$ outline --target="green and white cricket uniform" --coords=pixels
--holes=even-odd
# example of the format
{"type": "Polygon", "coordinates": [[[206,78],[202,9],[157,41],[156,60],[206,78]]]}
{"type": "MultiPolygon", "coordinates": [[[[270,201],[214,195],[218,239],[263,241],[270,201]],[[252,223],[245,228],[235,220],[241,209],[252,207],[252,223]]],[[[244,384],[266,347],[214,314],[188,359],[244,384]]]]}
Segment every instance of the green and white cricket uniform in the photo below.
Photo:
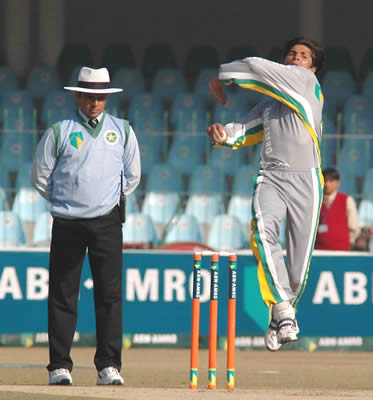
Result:
{"type": "Polygon", "coordinates": [[[225,126],[228,137],[225,145],[233,149],[262,142],[261,159],[261,167],[255,181],[252,215],[252,229],[251,246],[258,263],[258,274],[261,293],[264,301],[268,306],[287,300],[295,306],[303,293],[307,279],[310,262],[315,239],[322,199],[323,179],[322,174],[319,142],[322,134],[322,118],[323,96],[318,80],[311,70],[297,66],[287,66],[256,57],[252,57],[222,65],[219,72],[219,79],[225,84],[233,84],[268,95],[271,99],[259,104],[239,121],[230,123],[225,126]],[[281,222],[286,216],[287,265],[284,260],[278,239],[281,222]]]}

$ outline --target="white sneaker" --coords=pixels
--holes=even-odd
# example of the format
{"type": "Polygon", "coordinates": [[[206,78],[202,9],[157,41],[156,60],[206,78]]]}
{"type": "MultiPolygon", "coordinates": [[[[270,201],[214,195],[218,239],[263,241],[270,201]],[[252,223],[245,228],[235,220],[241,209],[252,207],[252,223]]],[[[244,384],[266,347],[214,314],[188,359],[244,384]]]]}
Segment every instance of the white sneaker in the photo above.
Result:
{"type": "Polygon", "coordinates": [[[116,368],[112,367],[108,367],[98,372],[97,385],[121,385],[125,384],[123,379],[116,368]]]}
{"type": "Polygon", "coordinates": [[[274,352],[279,350],[282,344],[278,342],[277,334],[278,332],[278,326],[276,321],[272,320],[265,334],[264,339],[265,345],[267,350],[274,352]]]}
{"type": "Polygon", "coordinates": [[[72,384],[72,380],[71,375],[69,370],[61,368],[62,369],[56,369],[49,372],[49,385],[70,385],[72,384]]]}
{"type": "Polygon", "coordinates": [[[296,320],[291,318],[284,318],[278,322],[278,328],[277,339],[279,343],[283,344],[293,342],[297,340],[298,339],[297,335],[299,331],[298,325],[296,320]]]}
{"type": "Polygon", "coordinates": [[[272,312],[273,320],[276,321],[277,327],[277,340],[279,344],[283,344],[293,342],[297,340],[297,334],[299,333],[299,329],[295,317],[295,310],[288,300],[283,302],[273,305],[272,312]]]}

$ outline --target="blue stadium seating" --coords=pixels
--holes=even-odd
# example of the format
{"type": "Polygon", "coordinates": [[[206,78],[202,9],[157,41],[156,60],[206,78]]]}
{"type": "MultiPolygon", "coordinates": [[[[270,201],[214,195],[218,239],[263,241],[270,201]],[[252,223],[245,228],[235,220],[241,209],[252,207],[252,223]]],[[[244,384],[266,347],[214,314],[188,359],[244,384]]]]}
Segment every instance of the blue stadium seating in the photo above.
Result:
{"type": "Polygon", "coordinates": [[[38,247],[47,247],[50,245],[52,229],[53,219],[50,212],[46,211],[40,214],[37,220],[33,230],[32,241],[32,245],[38,247]]]}
{"type": "Polygon", "coordinates": [[[26,245],[26,237],[22,222],[16,213],[9,211],[0,211],[0,247],[4,248],[13,247],[22,247],[26,245]]]}
{"type": "Polygon", "coordinates": [[[214,147],[210,149],[208,159],[208,163],[211,167],[215,168],[221,173],[227,176],[233,176],[242,165],[247,164],[248,152],[248,147],[243,147],[236,150],[232,150],[231,148],[223,147],[214,147]]]}
{"type": "Polygon", "coordinates": [[[356,93],[356,88],[354,78],[350,72],[346,71],[334,71],[328,70],[325,74],[322,80],[322,85],[324,96],[329,101],[327,102],[335,104],[338,106],[342,107],[346,100],[352,95],[356,93]]]}
{"type": "Polygon", "coordinates": [[[44,199],[40,195],[33,187],[20,187],[17,192],[14,201],[12,208],[12,211],[16,213],[20,217],[23,222],[36,222],[40,215],[44,212],[49,211],[49,203],[44,199]]]}
{"type": "Polygon", "coordinates": [[[223,106],[217,102],[215,104],[212,121],[219,122],[224,125],[230,122],[239,122],[244,115],[248,113],[249,109],[248,97],[241,91],[238,93],[232,93],[227,96],[227,103],[223,106]]]}
{"type": "Polygon", "coordinates": [[[195,167],[192,174],[189,186],[189,194],[211,194],[218,193],[221,197],[225,197],[227,188],[225,180],[223,175],[213,167],[208,165],[201,164],[195,167]]]}
{"type": "Polygon", "coordinates": [[[42,99],[46,97],[49,92],[56,90],[61,88],[61,84],[57,72],[54,68],[50,67],[34,67],[29,74],[27,78],[26,87],[27,90],[30,94],[33,99],[42,99]]]}
{"type": "Polygon", "coordinates": [[[212,222],[207,242],[208,246],[216,250],[223,251],[228,251],[241,249],[245,246],[246,242],[244,234],[242,230],[241,223],[236,217],[225,214],[223,214],[215,217],[212,222]]]}
{"type": "Polygon", "coordinates": [[[184,213],[178,218],[176,223],[172,223],[170,228],[165,237],[165,243],[180,242],[202,242],[202,235],[201,230],[199,224],[197,220],[194,216],[184,213]]]}
{"type": "Polygon", "coordinates": [[[126,246],[131,247],[150,247],[158,243],[158,239],[154,224],[150,216],[140,213],[133,213],[126,216],[126,222],[123,226],[123,242],[126,246]]]}
{"type": "Polygon", "coordinates": [[[214,96],[212,96],[209,92],[209,88],[208,83],[211,79],[216,78],[218,74],[218,70],[215,68],[207,68],[200,70],[200,71],[195,82],[193,92],[196,96],[200,98],[205,102],[210,102],[214,101],[214,96]]]}
{"type": "Polygon", "coordinates": [[[152,89],[152,93],[156,95],[161,101],[166,102],[170,102],[180,93],[184,92],[186,89],[186,83],[182,72],[180,69],[172,68],[163,68],[158,71],[155,76],[153,82],[152,89]]]}
{"type": "Polygon", "coordinates": [[[123,92],[117,93],[121,98],[127,102],[131,101],[135,95],[145,92],[145,81],[142,74],[138,69],[131,67],[122,67],[117,70],[114,75],[112,79],[112,83],[113,87],[123,88],[123,92]]]}
{"type": "Polygon", "coordinates": [[[368,227],[373,227],[373,168],[370,168],[367,172],[365,176],[364,181],[362,192],[362,196],[361,201],[359,207],[359,217],[361,225],[368,227]]]}
{"type": "Polygon", "coordinates": [[[195,166],[203,163],[204,153],[205,148],[202,145],[201,147],[199,138],[193,137],[188,137],[183,136],[179,137],[175,137],[168,154],[168,164],[175,168],[179,172],[187,176],[191,175],[195,166]]]}
{"type": "Polygon", "coordinates": [[[76,106],[75,99],[72,93],[65,90],[58,90],[56,91],[51,91],[47,96],[42,106],[41,113],[41,121],[46,128],[57,122],[74,113],[77,108],[76,106]]]}
{"type": "Polygon", "coordinates": [[[10,90],[14,90],[18,88],[18,83],[16,77],[14,73],[9,67],[5,66],[1,66],[0,69],[0,93],[3,93],[10,90]]]}
{"type": "Polygon", "coordinates": [[[8,211],[9,209],[9,203],[8,205],[7,195],[5,189],[2,187],[0,187],[0,211],[8,211]]]}
{"type": "Polygon", "coordinates": [[[345,103],[343,111],[343,123],[346,128],[350,130],[354,130],[353,127],[357,125],[360,120],[367,120],[372,119],[372,99],[367,96],[361,95],[351,95],[345,103]]]}

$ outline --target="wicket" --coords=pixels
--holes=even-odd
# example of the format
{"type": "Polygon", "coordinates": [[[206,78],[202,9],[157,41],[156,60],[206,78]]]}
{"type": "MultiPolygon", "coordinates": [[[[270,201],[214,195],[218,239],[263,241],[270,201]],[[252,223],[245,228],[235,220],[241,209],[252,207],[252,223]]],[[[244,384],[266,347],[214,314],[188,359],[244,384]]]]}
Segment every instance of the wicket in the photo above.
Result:
{"type": "Polygon", "coordinates": [[[226,388],[233,391],[235,384],[235,336],[236,314],[236,286],[237,258],[236,254],[226,252],[214,253],[205,251],[194,253],[193,280],[192,317],[191,342],[190,375],[190,382],[189,387],[196,390],[198,386],[198,363],[199,341],[200,303],[201,268],[202,256],[211,256],[210,304],[209,329],[209,354],[208,377],[208,389],[216,389],[216,366],[217,344],[218,304],[219,261],[219,256],[229,256],[228,293],[227,354],[226,388]]]}

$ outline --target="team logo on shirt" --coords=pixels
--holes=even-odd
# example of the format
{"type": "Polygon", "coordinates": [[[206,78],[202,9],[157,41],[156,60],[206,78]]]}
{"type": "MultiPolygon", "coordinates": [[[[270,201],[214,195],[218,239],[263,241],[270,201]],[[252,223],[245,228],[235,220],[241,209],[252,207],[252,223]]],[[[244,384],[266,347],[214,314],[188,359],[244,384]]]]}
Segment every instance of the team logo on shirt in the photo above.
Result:
{"type": "Polygon", "coordinates": [[[106,131],[104,135],[106,142],[110,144],[116,144],[118,141],[118,134],[116,132],[112,131],[106,131]]]}
{"type": "Polygon", "coordinates": [[[69,136],[70,144],[76,148],[77,149],[81,149],[79,148],[83,145],[84,139],[83,134],[80,130],[79,132],[72,132],[69,136]]]}

